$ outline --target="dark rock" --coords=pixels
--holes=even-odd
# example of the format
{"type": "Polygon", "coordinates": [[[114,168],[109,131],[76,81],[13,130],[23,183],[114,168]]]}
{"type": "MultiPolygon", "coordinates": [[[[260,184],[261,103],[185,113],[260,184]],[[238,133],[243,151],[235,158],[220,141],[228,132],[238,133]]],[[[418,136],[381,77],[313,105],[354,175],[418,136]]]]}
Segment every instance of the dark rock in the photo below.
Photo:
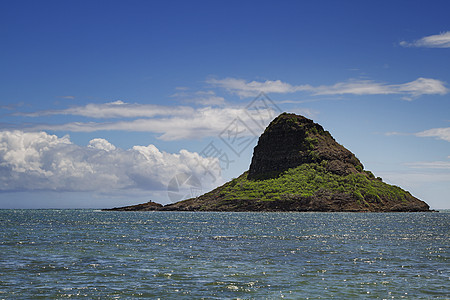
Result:
{"type": "Polygon", "coordinates": [[[129,206],[112,208],[110,209],[102,209],[105,211],[152,211],[161,209],[164,206],[160,204],[150,201],[149,202],[141,204],[129,206]]]}
{"type": "Polygon", "coordinates": [[[318,124],[315,123],[311,120],[299,115],[283,113],[271,122],[259,139],[257,146],[254,148],[254,152],[248,175],[248,179],[263,179],[275,177],[288,169],[307,163],[319,163],[323,161],[327,161],[327,169],[332,172],[339,175],[346,175],[357,172],[357,169],[363,170],[363,166],[354,154],[335,141],[333,137],[318,124]]]}

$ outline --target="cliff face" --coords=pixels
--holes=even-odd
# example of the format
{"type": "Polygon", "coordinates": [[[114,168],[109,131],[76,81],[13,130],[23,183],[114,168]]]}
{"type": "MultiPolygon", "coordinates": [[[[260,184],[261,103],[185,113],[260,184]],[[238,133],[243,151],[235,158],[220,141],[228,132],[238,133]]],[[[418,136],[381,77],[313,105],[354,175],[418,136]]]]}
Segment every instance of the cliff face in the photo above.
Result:
{"type": "Polygon", "coordinates": [[[361,163],[354,154],[336,142],[329,132],[311,120],[294,114],[283,113],[272,121],[261,136],[255,149],[249,171],[208,193],[196,198],[189,199],[162,207],[155,205],[141,205],[115,209],[119,210],[166,210],[189,211],[366,211],[370,212],[407,211],[429,211],[429,206],[402,189],[382,182],[381,178],[377,178],[369,171],[365,171],[361,163]]]}
{"type": "Polygon", "coordinates": [[[278,176],[282,172],[306,163],[319,163],[323,161],[327,161],[327,170],[338,175],[346,175],[357,172],[364,167],[354,154],[335,141],[333,137],[318,124],[307,118],[293,114],[288,114],[284,113],[272,121],[265,131],[260,137],[257,146],[254,148],[254,152],[248,175],[248,179],[264,179],[278,176]]]}

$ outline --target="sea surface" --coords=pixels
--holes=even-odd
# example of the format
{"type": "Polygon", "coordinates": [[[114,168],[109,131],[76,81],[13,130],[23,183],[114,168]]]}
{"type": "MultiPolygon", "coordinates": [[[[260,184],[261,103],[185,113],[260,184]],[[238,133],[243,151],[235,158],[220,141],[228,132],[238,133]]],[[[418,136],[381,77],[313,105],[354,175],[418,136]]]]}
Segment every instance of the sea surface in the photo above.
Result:
{"type": "Polygon", "coordinates": [[[0,299],[58,299],[65,298],[82,299],[126,299],[142,297],[168,299],[280,299],[329,299],[372,298],[441,299],[450,298],[450,253],[449,248],[450,212],[428,213],[249,213],[151,212],[106,212],[91,210],[0,210],[0,299]]]}

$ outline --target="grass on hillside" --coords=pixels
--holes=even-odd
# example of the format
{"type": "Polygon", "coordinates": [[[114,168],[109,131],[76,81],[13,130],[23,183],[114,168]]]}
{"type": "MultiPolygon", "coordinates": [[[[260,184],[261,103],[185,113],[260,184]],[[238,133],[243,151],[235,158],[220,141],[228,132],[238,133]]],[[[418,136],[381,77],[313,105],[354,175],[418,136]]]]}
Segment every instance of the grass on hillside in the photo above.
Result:
{"type": "Polygon", "coordinates": [[[262,180],[247,180],[247,172],[239,177],[234,179],[225,185],[221,192],[225,195],[225,200],[242,199],[256,199],[262,201],[271,201],[288,199],[290,195],[299,195],[302,197],[308,197],[312,196],[317,192],[323,189],[330,191],[351,194],[356,197],[361,204],[367,201],[372,202],[383,202],[383,199],[387,199],[407,201],[408,198],[412,197],[409,192],[405,191],[399,187],[390,185],[382,182],[381,178],[375,178],[373,174],[369,171],[365,171],[344,176],[340,176],[326,171],[326,160],[319,164],[315,163],[305,164],[288,170],[282,173],[280,177],[262,180]]]}

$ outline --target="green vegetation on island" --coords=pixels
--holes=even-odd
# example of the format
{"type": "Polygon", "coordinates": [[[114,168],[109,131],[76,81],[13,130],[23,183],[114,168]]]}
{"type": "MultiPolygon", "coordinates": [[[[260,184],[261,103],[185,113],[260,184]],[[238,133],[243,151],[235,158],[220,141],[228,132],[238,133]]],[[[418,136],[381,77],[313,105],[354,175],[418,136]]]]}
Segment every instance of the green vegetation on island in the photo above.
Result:
{"type": "Polygon", "coordinates": [[[265,201],[286,200],[290,199],[295,195],[303,198],[312,197],[322,190],[331,191],[337,193],[344,193],[350,196],[355,196],[361,206],[365,206],[370,207],[369,203],[375,202],[380,203],[385,199],[393,200],[398,199],[405,201],[412,197],[410,193],[396,186],[389,185],[376,178],[370,171],[366,171],[359,173],[353,173],[346,176],[342,176],[334,174],[326,170],[325,166],[327,162],[325,160],[320,164],[315,163],[305,164],[288,170],[282,173],[279,177],[262,180],[249,180],[246,172],[239,177],[232,180],[224,186],[221,190],[224,200],[249,199],[254,199],[258,201],[265,201]]]}

